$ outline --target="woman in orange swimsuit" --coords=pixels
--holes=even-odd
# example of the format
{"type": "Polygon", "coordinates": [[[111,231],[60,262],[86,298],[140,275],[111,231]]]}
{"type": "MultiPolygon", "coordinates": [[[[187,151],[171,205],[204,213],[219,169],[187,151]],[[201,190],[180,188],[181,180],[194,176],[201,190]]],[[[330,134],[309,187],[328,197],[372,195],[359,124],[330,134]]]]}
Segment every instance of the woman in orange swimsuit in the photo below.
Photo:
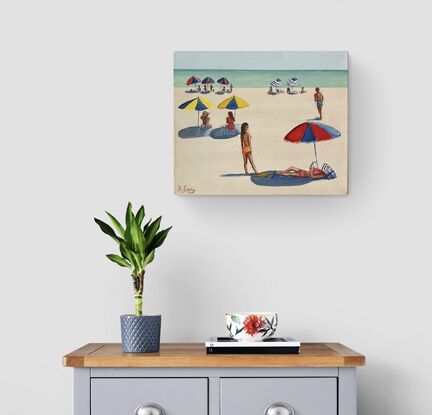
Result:
{"type": "Polygon", "coordinates": [[[229,111],[226,120],[226,126],[229,131],[233,131],[235,128],[235,118],[232,111],[229,111]]]}
{"type": "Polygon", "coordinates": [[[284,176],[292,176],[306,178],[304,177],[317,178],[323,178],[327,176],[325,172],[322,170],[316,167],[312,164],[309,170],[305,170],[292,166],[291,166],[286,169],[282,171],[279,171],[275,172],[279,175],[284,176]]]}
{"type": "Polygon", "coordinates": [[[250,163],[255,173],[259,173],[258,172],[255,165],[253,160],[251,144],[252,137],[249,132],[249,127],[248,123],[243,123],[241,126],[241,133],[240,135],[242,152],[244,165],[244,170],[246,175],[248,175],[247,163],[250,163]]]}

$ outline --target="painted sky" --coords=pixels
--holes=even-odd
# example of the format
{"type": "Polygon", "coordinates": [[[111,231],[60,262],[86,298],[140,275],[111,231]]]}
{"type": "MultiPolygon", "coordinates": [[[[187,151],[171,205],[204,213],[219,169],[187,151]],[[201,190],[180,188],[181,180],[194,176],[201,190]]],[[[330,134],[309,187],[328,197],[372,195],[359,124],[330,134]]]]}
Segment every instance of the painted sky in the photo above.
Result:
{"type": "Polygon", "coordinates": [[[174,69],[234,69],[257,70],[347,70],[348,62],[348,53],[345,51],[176,51],[174,54],[174,69]]]}

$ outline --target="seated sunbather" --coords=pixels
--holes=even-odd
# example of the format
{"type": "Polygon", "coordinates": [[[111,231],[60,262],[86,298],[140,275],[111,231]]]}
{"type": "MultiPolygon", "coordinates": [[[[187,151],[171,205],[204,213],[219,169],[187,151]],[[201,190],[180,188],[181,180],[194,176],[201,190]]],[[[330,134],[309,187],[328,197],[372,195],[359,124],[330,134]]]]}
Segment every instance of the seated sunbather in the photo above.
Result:
{"type": "Polygon", "coordinates": [[[283,176],[305,177],[316,178],[323,178],[327,176],[325,172],[319,168],[314,166],[317,164],[312,164],[309,170],[305,170],[292,166],[291,166],[284,170],[280,171],[276,171],[276,174],[283,176]]]}
{"type": "Polygon", "coordinates": [[[201,128],[204,129],[208,129],[212,128],[212,125],[210,123],[210,119],[209,114],[210,116],[209,112],[205,111],[204,110],[200,118],[202,122],[201,128]]]}
{"type": "Polygon", "coordinates": [[[229,131],[233,131],[235,128],[235,118],[232,111],[229,111],[226,120],[226,126],[229,131]]]}

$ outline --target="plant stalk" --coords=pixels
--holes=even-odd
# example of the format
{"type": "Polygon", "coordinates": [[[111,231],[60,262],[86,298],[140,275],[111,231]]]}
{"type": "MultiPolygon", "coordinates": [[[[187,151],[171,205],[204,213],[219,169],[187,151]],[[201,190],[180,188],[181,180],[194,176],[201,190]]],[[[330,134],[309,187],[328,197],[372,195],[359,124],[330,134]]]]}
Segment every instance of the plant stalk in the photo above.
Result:
{"type": "Polygon", "coordinates": [[[143,270],[139,275],[135,276],[133,276],[134,296],[135,308],[135,315],[138,316],[142,316],[142,302],[144,283],[144,275],[145,271],[143,270]]]}

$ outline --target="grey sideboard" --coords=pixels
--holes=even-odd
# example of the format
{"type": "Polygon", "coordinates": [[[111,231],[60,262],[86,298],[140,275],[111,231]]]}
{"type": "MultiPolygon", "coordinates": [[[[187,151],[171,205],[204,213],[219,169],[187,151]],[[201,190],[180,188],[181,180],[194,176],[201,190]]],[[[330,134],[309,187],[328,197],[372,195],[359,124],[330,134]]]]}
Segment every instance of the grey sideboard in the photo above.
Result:
{"type": "Polygon", "coordinates": [[[74,415],[357,415],[356,368],[365,364],[364,356],[338,343],[303,343],[299,355],[206,355],[204,344],[162,344],[160,353],[142,354],[122,353],[120,344],[97,343],[87,345],[65,356],[62,363],[74,369],[74,415]]]}

